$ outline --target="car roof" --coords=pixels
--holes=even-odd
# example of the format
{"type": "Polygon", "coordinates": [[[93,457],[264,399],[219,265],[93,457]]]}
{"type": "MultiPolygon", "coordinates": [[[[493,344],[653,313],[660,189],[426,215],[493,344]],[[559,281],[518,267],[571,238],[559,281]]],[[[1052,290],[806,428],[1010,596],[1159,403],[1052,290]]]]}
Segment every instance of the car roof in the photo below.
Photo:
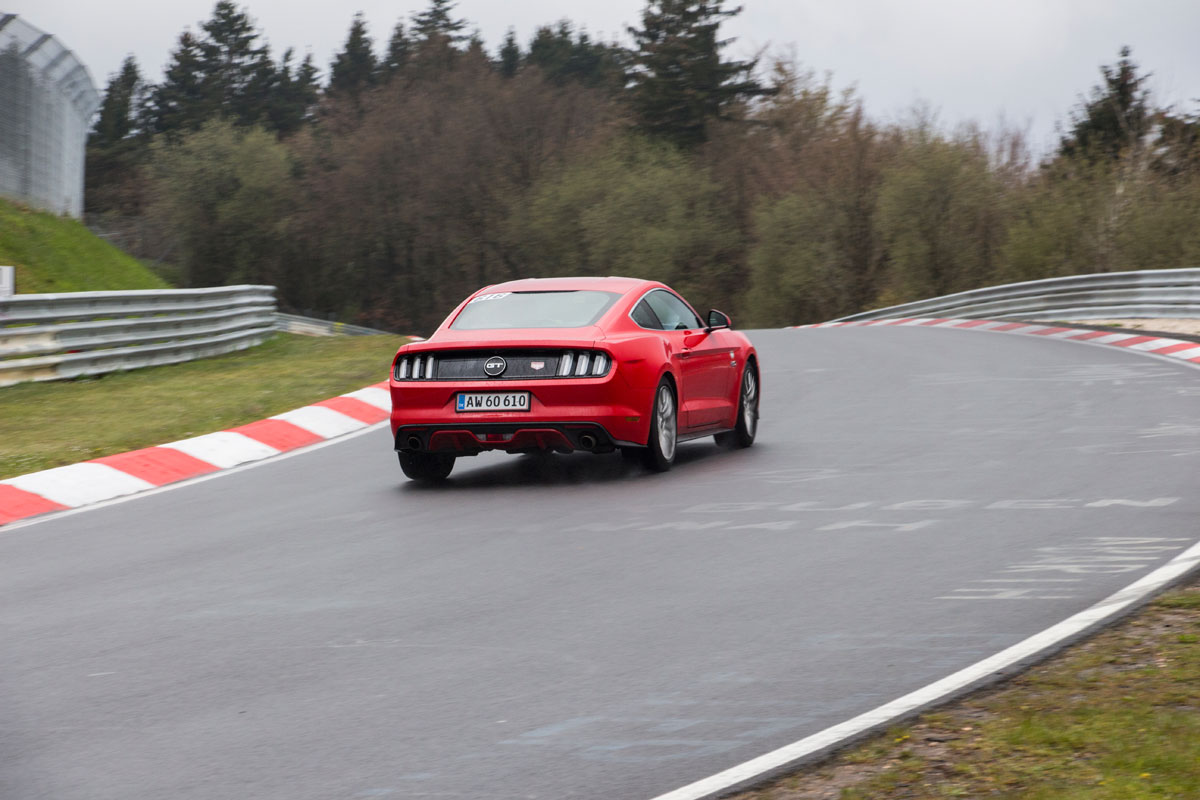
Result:
{"type": "Polygon", "coordinates": [[[480,291],[493,292],[552,291],[593,290],[615,292],[623,294],[639,288],[646,288],[663,285],[658,282],[626,277],[610,276],[608,277],[569,277],[520,279],[490,286],[480,291]]]}

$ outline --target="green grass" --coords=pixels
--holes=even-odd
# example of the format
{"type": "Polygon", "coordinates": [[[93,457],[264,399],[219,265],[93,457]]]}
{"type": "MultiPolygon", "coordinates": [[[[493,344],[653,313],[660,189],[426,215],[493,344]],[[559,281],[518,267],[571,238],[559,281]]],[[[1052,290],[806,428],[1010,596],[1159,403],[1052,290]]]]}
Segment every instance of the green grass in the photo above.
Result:
{"type": "Polygon", "coordinates": [[[135,259],[91,233],[84,225],[73,219],[30,209],[0,198],[0,265],[15,267],[16,291],[20,293],[74,292],[79,291],[166,288],[168,284],[135,259]]]}
{"type": "Polygon", "coordinates": [[[761,790],[736,796],[742,800],[806,800],[833,796],[845,800],[898,800],[904,798],[986,797],[1007,800],[1158,800],[1200,797],[1200,584],[1164,596],[1126,622],[1068,650],[1007,683],[925,715],[911,725],[892,730],[761,790]]]}
{"type": "Polygon", "coordinates": [[[229,428],[386,380],[392,357],[404,336],[310,337],[278,334],[262,345],[233,354],[176,365],[143,369],[74,381],[22,384],[0,389],[0,479],[229,428]]]}

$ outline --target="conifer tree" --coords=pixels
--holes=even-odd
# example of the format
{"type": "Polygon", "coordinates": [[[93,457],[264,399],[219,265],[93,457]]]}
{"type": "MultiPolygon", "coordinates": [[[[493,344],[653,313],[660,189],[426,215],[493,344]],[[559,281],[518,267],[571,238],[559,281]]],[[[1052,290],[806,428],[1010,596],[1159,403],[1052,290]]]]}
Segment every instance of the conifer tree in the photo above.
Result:
{"type": "Polygon", "coordinates": [[[88,145],[99,147],[111,146],[138,132],[141,107],[145,87],[134,57],[130,55],[123,61],[120,71],[109,80],[99,114],[89,136],[88,145]]]}
{"type": "Polygon", "coordinates": [[[386,56],[379,66],[379,70],[383,79],[387,80],[403,70],[408,61],[411,54],[412,44],[402,21],[397,23],[389,40],[386,56]]]}
{"type": "Polygon", "coordinates": [[[413,15],[413,30],[417,41],[426,42],[440,37],[451,44],[456,44],[467,38],[462,32],[468,23],[463,19],[452,19],[450,14],[455,4],[450,0],[431,0],[429,8],[422,12],[413,15]]]}
{"type": "Polygon", "coordinates": [[[509,28],[498,54],[498,69],[503,76],[510,78],[515,76],[520,66],[522,55],[520,46],[517,41],[515,32],[513,28],[509,28]]]}
{"type": "Polygon", "coordinates": [[[199,44],[195,36],[186,29],[179,38],[176,50],[172,54],[162,83],[155,86],[151,93],[147,108],[149,124],[153,132],[166,134],[170,136],[190,130],[198,129],[201,123],[219,110],[210,106],[204,90],[204,75],[199,44]]]}
{"type": "Polygon", "coordinates": [[[196,130],[207,120],[218,116],[227,118],[240,125],[251,125],[263,119],[272,103],[272,91],[277,82],[276,69],[266,44],[259,42],[259,33],[246,13],[240,10],[229,0],[218,0],[210,19],[201,25],[202,34],[183,33],[167,67],[164,82],[153,89],[148,107],[150,124],[154,131],[171,135],[196,130]]]}
{"type": "Polygon", "coordinates": [[[1072,117],[1072,127],[1069,135],[1063,138],[1060,145],[1060,154],[1068,156],[1083,155],[1090,158],[1105,158],[1116,159],[1138,145],[1149,132],[1153,115],[1149,93],[1145,85],[1151,75],[1138,73],[1138,65],[1132,61],[1130,47],[1120,49],[1120,59],[1115,66],[1101,66],[1103,82],[1092,89],[1090,98],[1072,117]]]}
{"type": "Polygon", "coordinates": [[[292,64],[293,50],[288,48],[276,70],[276,83],[273,89],[271,104],[268,114],[269,127],[282,136],[287,136],[299,129],[309,117],[310,110],[317,102],[319,91],[316,68],[313,62],[311,53],[307,54],[303,62],[293,71],[292,64]]]}
{"type": "Polygon", "coordinates": [[[638,127],[649,134],[666,139],[688,149],[707,141],[709,125],[713,120],[727,118],[732,107],[749,99],[772,93],[752,78],[756,62],[722,61],[720,52],[730,41],[717,38],[721,22],[740,13],[741,9],[723,10],[721,0],[649,0],[642,14],[642,28],[629,28],[638,48],[633,57],[634,67],[630,74],[630,100],[638,127]]]}
{"type": "Polygon", "coordinates": [[[250,125],[260,120],[270,103],[271,89],[276,80],[275,69],[266,42],[259,43],[260,35],[247,13],[238,9],[231,0],[219,0],[214,8],[212,17],[200,26],[206,35],[199,40],[199,45],[205,92],[209,103],[217,107],[219,114],[241,125],[250,125]]]}
{"type": "Polygon", "coordinates": [[[329,94],[356,97],[375,83],[377,66],[371,39],[367,33],[365,19],[360,11],[353,18],[344,49],[335,58],[331,67],[329,94]]]}

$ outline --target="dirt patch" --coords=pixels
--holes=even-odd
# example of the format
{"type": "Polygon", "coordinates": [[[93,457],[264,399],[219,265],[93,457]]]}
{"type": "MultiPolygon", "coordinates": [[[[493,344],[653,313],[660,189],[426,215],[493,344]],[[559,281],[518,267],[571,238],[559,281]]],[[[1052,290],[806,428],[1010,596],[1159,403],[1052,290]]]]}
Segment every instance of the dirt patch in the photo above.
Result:
{"type": "Polygon", "coordinates": [[[1079,320],[1080,324],[1099,326],[1108,326],[1138,330],[1143,330],[1168,333],[1176,333],[1195,336],[1200,336],[1200,319],[1153,319],[1143,318],[1140,319],[1079,320]]]}

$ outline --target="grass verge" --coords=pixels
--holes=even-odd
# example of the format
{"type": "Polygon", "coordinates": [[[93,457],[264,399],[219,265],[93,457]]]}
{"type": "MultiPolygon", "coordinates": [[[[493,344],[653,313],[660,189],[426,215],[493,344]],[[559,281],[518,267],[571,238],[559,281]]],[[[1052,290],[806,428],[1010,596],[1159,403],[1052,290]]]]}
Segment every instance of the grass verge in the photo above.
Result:
{"type": "Polygon", "coordinates": [[[16,291],[28,293],[167,288],[168,284],[140,262],[92,233],[79,221],[46,212],[36,211],[0,198],[0,265],[15,266],[16,291]]]}
{"type": "Polygon", "coordinates": [[[761,790],[736,795],[735,800],[871,800],[955,798],[997,798],[1005,800],[1129,800],[1200,798],[1200,580],[1163,596],[1135,616],[1003,684],[919,717],[913,724],[895,728],[761,790]]]}
{"type": "Polygon", "coordinates": [[[234,427],[385,380],[393,354],[406,339],[400,336],[312,337],[278,334],[260,346],[226,356],[71,381],[25,384],[0,388],[0,479],[8,477],[234,427]]]}

